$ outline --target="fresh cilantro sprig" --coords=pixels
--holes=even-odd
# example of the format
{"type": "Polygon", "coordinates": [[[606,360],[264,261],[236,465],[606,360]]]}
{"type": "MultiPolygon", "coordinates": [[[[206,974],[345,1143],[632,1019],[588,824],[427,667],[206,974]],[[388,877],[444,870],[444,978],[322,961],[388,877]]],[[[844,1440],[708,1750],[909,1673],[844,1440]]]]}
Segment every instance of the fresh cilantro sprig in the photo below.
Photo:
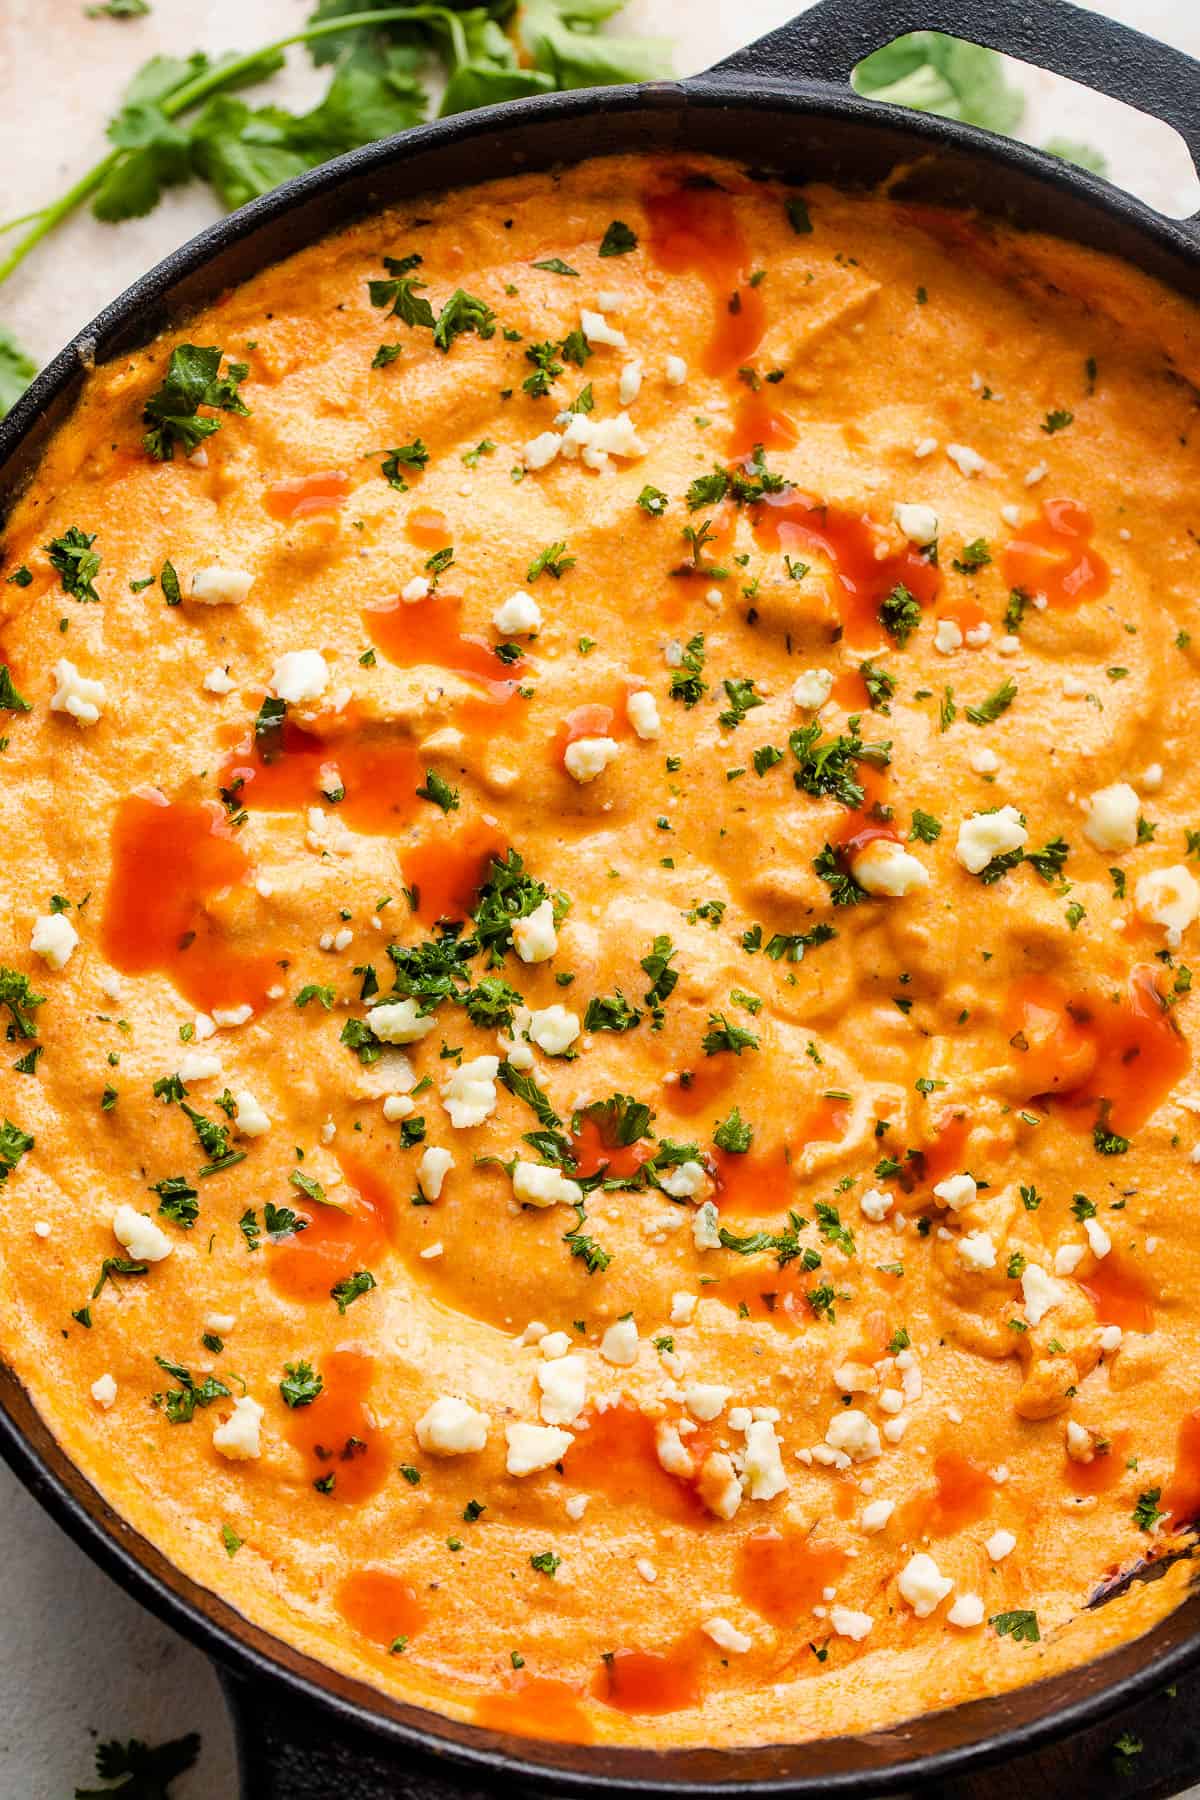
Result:
{"type": "MultiPolygon", "coordinates": [[[[354,0],[321,0],[307,25],[256,50],[212,59],[200,51],[185,58],[156,55],[134,75],[108,128],[111,150],[60,197],[17,222],[24,227],[0,264],[2,283],[47,235],[86,202],[108,223],[143,216],[156,208],[165,190],[198,179],[207,183],[225,208],[233,209],[332,157],[415,125],[427,116],[430,98],[415,70],[438,60],[447,83],[438,109],[443,116],[533,93],[653,79],[670,72],[666,47],[659,41],[597,33],[598,10],[577,0],[528,0],[515,15],[509,0],[488,0],[468,13],[439,4],[352,8],[354,0]],[[326,92],[316,107],[298,114],[273,103],[253,108],[238,92],[280,71],[286,48],[306,43],[315,62],[334,65],[326,92]]],[[[0,341],[0,417],[32,370],[8,337],[0,341]]],[[[443,349],[467,313],[456,295],[443,311],[443,349]]]]}

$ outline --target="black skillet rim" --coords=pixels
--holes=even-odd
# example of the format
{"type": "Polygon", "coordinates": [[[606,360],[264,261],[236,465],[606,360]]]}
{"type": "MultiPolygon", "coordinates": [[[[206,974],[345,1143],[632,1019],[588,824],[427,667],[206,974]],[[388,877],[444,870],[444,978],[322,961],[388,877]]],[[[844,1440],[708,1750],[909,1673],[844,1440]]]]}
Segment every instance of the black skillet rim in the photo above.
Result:
{"type": "MultiPolygon", "coordinates": [[[[501,1737],[416,1707],[394,1703],[368,1684],[345,1677],[275,1639],[179,1570],[122,1520],[58,1447],[10,1370],[0,1368],[0,1454],[60,1526],[123,1588],[233,1674],[263,1684],[270,1699],[303,1700],[346,1728],[408,1751],[418,1762],[563,1792],[662,1793],[717,1800],[735,1786],[763,1796],[875,1795],[949,1777],[1085,1728],[1181,1674],[1200,1658],[1200,1593],[1142,1636],[1077,1668],[1007,1693],[921,1716],[869,1736],[708,1751],[564,1745],[501,1737]],[[979,1736],[951,1730],[948,1744],[896,1761],[829,1767],[821,1746],[872,1749],[937,1736],[936,1724],[977,1720],[979,1736]],[[1063,1695],[1063,1705],[1022,1719],[1021,1695],[1063,1695]],[[775,1762],[779,1772],[753,1773],[751,1766],[775,1762]]],[[[173,290],[202,271],[213,256],[362,175],[387,169],[393,158],[564,118],[702,106],[835,115],[898,130],[897,112],[815,81],[787,81],[720,68],[691,81],[538,96],[424,125],[326,164],[210,227],[135,282],[53,359],[0,427],[0,472],[82,377],[85,367],[154,336],[173,290]]],[[[951,147],[1076,196],[1132,227],[1170,258],[1197,266],[1195,241],[1184,222],[1165,219],[1128,195],[1025,146],[929,115],[905,114],[900,130],[928,148],[951,147]]]]}

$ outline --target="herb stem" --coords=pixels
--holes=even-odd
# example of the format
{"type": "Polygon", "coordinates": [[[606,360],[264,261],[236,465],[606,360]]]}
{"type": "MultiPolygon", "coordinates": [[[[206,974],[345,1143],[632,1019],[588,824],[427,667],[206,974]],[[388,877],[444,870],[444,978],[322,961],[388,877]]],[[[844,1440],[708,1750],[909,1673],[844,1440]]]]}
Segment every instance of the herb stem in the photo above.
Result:
{"type": "MultiPolygon", "coordinates": [[[[339,33],[397,22],[435,22],[445,27],[450,37],[456,62],[467,61],[467,46],[461,24],[448,9],[436,4],[373,9],[328,19],[306,27],[230,61],[217,63],[165,97],[159,104],[164,115],[172,119],[252,71],[261,60],[296,45],[339,33]]],[[[0,228],[0,233],[32,220],[33,224],[0,262],[0,284],[6,280],[35,247],[101,185],[126,152],[115,148],[86,172],[57,200],[0,228]]]]}
{"type": "Polygon", "coordinates": [[[37,213],[32,228],[20,238],[0,264],[0,283],[6,280],[32,250],[92,193],[99,187],[110,171],[117,163],[122,152],[115,150],[110,152],[59,198],[37,213]]]}
{"type": "Polygon", "coordinates": [[[0,223],[0,236],[39,217],[45,209],[39,207],[4,223],[0,223]]]}

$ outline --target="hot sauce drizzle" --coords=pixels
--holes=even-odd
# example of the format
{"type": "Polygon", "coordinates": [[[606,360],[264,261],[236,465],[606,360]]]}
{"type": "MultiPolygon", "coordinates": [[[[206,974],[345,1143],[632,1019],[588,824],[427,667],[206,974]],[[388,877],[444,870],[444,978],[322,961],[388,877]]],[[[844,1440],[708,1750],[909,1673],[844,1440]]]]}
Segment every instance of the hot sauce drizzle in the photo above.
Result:
{"type": "Polygon", "coordinates": [[[1080,1279],[1079,1284],[1094,1306],[1099,1324],[1119,1326],[1123,1331],[1147,1333],[1153,1329],[1154,1313],[1152,1296],[1140,1279],[1116,1253],[1110,1253],[1085,1277],[1080,1279]]]}
{"type": "Polygon", "coordinates": [[[337,1608],[348,1624],[371,1642],[389,1649],[399,1640],[408,1640],[418,1632],[427,1618],[427,1611],[410,1584],[400,1575],[384,1569],[354,1569],[339,1585],[336,1597],[337,1608]]]}
{"type": "Polygon", "coordinates": [[[939,1454],[934,1461],[935,1488],[933,1494],[912,1503],[921,1510],[921,1530],[935,1536],[948,1536],[982,1520],[989,1513],[995,1494],[995,1483],[987,1468],[960,1453],[951,1451],[939,1454]]]}
{"type": "Polygon", "coordinates": [[[520,1735],[574,1743],[590,1743],[593,1733],[588,1713],[580,1701],[578,1690],[564,1681],[543,1677],[517,1677],[509,1687],[481,1697],[474,1706],[474,1721],[485,1728],[520,1735]]]}
{"type": "Polygon", "coordinates": [[[286,1429],[289,1442],[308,1459],[310,1478],[329,1499],[350,1502],[360,1501],[379,1491],[393,1470],[389,1447],[366,1401],[374,1375],[375,1357],[345,1347],[323,1356],[319,1370],[325,1386],[311,1404],[289,1410],[286,1429]]]}
{"type": "Polygon", "coordinates": [[[824,1589],[834,1586],[850,1561],[844,1548],[801,1532],[782,1532],[774,1527],[752,1533],[743,1543],[739,1557],[738,1590],[749,1605],[770,1623],[787,1628],[799,1624],[822,1602],[824,1589]]]}
{"type": "Polygon", "coordinates": [[[101,930],[103,952],[118,970],[131,974],[156,971],[167,975],[189,1002],[208,1012],[214,1007],[264,1006],[280,972],[275,956],[242,952],[230,939],[207,903],[247,881],[251,863],[215,804],[168,803],[163,796],[141,791],[120,801],[112,834],[112,870],[101,930]]]}
{"type": "Polygon", "coordinates": [[[923,607],[932,604],[941,589],[938,568],[910,545],[882,559],[875,555],[879,538],[869,519],[787,489],[777,495],[768,494],[753,516],[753,527],[760,542],[787,553],[816,552],[828,560],[834,572],[835,596],[847,644],[854,649],[875,649],[890,641],[878,615],[881,604],[897,587],[904,587],[923,607]]]}
{"type": "Polygon", "coordinates": [[[1180,1423],[1177,1440],[1175,1465],[1160,1505],[1171,1514],[1170,1525],[1173,1530],[1200,1518],[1200,1408],[1188,1413],[1180,1423]]]}
{"type": "Polygon", "coordinates": [[[478,817],[465,823],[454,833],[434,835],[404,855],[402,863],[405,885],[415,898],[414,912],[424,924],[433,925],[440,919],[461,920],[471,915],[479,888],[486,881],[492,860],[502,860],[508,847],[507,840],[498,827],[478,817]]]}
{"type": "Polygon", "coordinates": [[[510,703],[527,666],[523,660],[505,665],[485,638],[460,632],[461,597],[441,590],[412,605],[398,600],[365,609],[361,616],[373,643],[398,668],[433,666],[459,676],[477,688],[481,699],[497,707],[510,703]]]}
{"type": "Polygon", "coordinates": [[[329,513],[341,506],[351,491],[350,476],[341,470],[328,470],[275,483],[264,490],[264,505],[271,516],[282,521],[289,521],[320,513],[329,513]]]}
{"type": "Polygon", "coordinates": [[[696,1521],[708,1516],[691,1485],[668,1474],[662,1467],[657,1455],[655,1423],[634,1406],[623,1403],[589,1415],[588,1428],[578,1432],[563,1461],[564,1474],[571,1483],[586,1491],[601,1494],[617,1504],[643,1505],[669,1519],[696,1521]]]}
{"type": "Polygon", "coordinates": [[[680,1711],[697,1704],[700,1698],[699,1670],[700,1646],[688,1638],[669,1653],[622,1648],[607,1655],[593,1690],[596,1696],[610,1706],[629,1714],[662,1714],[680,1711]]]}
{"type": "Polygon", "coordinates": [[[1072,607],[1103,595],[1108,590],[1110,577],[1107,562],[1089,543],[1094,528],[1091,516],[1084,507],[1069,499],[1043,501],[1040,517],[1019,528],[1002,556],[1002,572],[1007,583],[1031,596],[1043,597],[1051,607],[1072,607]]]}
{"type": "Polygon", "coordinates": [[[760,392],[749,392],[739,400],[735,422],[728,446],[729,455],[735,458],[750,457],[760,444],[765,453],[793,448],[798,441],[798,431],[792,419],[771,405],[766,395],[760,392]]]}
{"type": "Polygon", "coordinates": [[[760,288],[749,284],[752,263],[731,197],[703,179],[694,186],[686,185],[646,198],[650,253],[659,267],[670,273],[698,273],[712,292],[713,332],[703,360],[706,373],[721,376],[747,364],[762,339],[766,324],[766,309],[760,288]]]}
{"type": "Polygon", "coordinates": [[[334,1285],[363,1268],[370,1268],[372,1260],[387,1243],[385,1215],[364,1179],[352,1195],[347,1189],[338,1189],[338,1206],[317,1203],[293,1209],[308,1221],[305,1229],[281,1241],[269,1252],[267,1267],[273,1287],[291,1299],[327,1302],[334,1285]],[[344,1195],[349,1203],[343,1211],[341,1201],[344,1195]]]}
{"type": "Polygon", "coordinates": [[[1135,966],[1117,1003],[1092,995],[1071,995],[1049,977],[1034,977],[1016,985],[1010,995],[1005,1021],[1016,1066],[1029,1078],[1024,1084],[1028,1097],[1050,1094],[1064,1103],[1064,1115],[1088,1129],[1101,1120],[1115,1133],[1135,1132],[1153,1113],[1190,1067],[1191,1050],[1162,999],[1158,972],[1151,963],[1135,966]]]}
{"type": "Polygon", "coordinates": [[[424,771],[412,746],[381,738],[357,737],[328,742],[289,722],[284,723],[281,746],[275,754],[266,753],[258,739],[237,749],[219,774],[219,784],[238,808],[269,811],[302,811],[326,798],[340,783],[345,795],[337,804],[337,816],[354,829],[380,835],[396,831],[415,816],[421,805],[416,792],[424,771]]]}

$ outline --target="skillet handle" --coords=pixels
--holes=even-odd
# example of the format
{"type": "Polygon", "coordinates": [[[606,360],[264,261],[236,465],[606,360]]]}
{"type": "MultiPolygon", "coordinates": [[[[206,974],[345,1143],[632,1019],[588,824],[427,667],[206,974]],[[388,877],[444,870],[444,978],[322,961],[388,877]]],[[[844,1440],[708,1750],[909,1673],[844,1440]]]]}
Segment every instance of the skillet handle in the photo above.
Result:
{"type": "Polygon", "coordinates": [[[1173,126],[1186,142],[1194,165],[1200,171],[1200,64],[1179,50],[1065,0],[822,0],[810,10],[716,65],[709,73],[841,87],[861,59],[909,31],[932,28],[992,48],[1105,93],[1173,126]]]}
{"type": "Polygon", "coordinates": [[[236,1676],[218,1666],[217,1672],[233,1718],[240,1777],[240,1800],[497,1800],[468,1775],[440,1770],[342,1720],[323,1705],[309,1704],[265,1680],[236,1676]]]}

